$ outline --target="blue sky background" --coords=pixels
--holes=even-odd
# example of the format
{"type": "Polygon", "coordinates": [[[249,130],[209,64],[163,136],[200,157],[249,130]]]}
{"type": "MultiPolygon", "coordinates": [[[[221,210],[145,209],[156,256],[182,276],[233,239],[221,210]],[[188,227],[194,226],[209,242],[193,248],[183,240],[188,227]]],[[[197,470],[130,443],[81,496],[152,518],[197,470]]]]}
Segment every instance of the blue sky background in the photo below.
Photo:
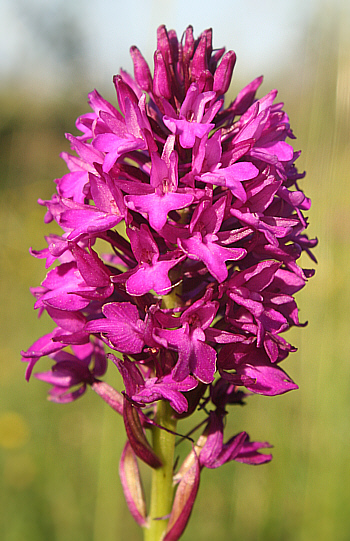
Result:
{"type": "Polygon", "coordinates": [[[148,61],[152,64],[152,54],[156,45],[156,28],[163,23],[169,28],[175,28],[179,37],[188,24],[192,24],[196,37],[203,30],[211,26],[214,31],[214,47],[226,46],[237,53],[236,76],[247,81],[263,73],[268,76],[278,70],[298,70],[298,64],[303,63],[303,51],[308,30],[324,21],[334,18],[348,20],[349,3],[344,0],[217,0],[213,1],[203,0],[98,0],[77,0],[73,3],[68,0],[0,0],[0,18],[2,25],[0,36],[0,76],[3,86],[11,82],[41,93],[62,89],[75,79],[83,79],[87,88],[94,86],[105,87],[120,67],[132,72],[132,65],[129,55],[129,47],[134,44],[139,47],[148,61]]]}

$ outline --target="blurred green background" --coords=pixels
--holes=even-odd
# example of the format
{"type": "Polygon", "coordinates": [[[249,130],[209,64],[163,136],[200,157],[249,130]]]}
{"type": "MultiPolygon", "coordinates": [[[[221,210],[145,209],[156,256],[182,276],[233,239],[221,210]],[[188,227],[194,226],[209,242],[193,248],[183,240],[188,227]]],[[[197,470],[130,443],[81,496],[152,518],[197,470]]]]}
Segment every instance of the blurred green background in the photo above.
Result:
{"type": "MultiPolygon", "coordinates": [[[[289,340],[299,348],[283,365],[300,386],[300,390],[278,397],[250,396],[245,407],[232,411],[228,433],[246,430],[254,440],[269,441],[274,445],[272,462],[259,468],[231,462],[218,470],[203,471],[199,495],[184,540],[249,541],[348,541],[350,537],[350,389],[349,337],[350,289],[349,271],[350,257],[350,27],[344,11],[333,9],[317,11],[305,30],[294,63],[283,66],[267,76],[259,97],[277,86],[297,139],[293,143],[295,149],[303,149],[297,166],[308,174],[300,184],[313,203],[309,216],[309,235],[319,237],[317,274],[297,297],[302,321],[309,320],[307,328],[291,330],[289,340]]],[[[4,541],[138,541],[142,535],[130,516],[123,498],[118,476],[118,462],[125,439],[123,423],[92,391],[72,405],[56,405],[46,401],[47,385],[34,379],[28,385],[24,379],[24,365],[19,362],[19,352],[52,328],[49,319],[36,319],[29,287],[40,284],[45,275],[44,263],[28,256],[29,245],[39,249],[45,246],[43,236],[54,229],[43,224],[44,209],[36,204],[37,197],[50,198],[54,190],[52,180],[66,173],[64,162],[57,157],[62,150],[69,150],[63,132],[75,132],[74,119],[88,110],[85,96],[90,89],[81,72],[72,70],[74,85],[67,80],[58,93],[42,94],[28,91],[27,81],[14,77],[0,87],[0,188],[1,192],[0,233],[1,310],[0,443],[0,538],[4,541]]],[[[237,77],[231,87],[232,98],[249,80],[237,77]]],[[[112,83],[103,94],[113,101],[112,83]]],[[[43,359],[38,369],[45,370],[50,364],[43,359]]],[[[302,265],[312,267],[306,257],[302,265]]]]}

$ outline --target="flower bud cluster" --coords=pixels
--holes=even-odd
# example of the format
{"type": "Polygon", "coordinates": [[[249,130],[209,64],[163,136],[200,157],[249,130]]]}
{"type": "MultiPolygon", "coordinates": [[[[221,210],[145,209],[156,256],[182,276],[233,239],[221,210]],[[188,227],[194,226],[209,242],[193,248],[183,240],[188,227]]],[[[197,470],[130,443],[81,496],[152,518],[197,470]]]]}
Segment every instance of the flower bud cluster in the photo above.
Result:
{"type": "Polygon", "coordinates": [[[191,414],[199,405],[211,409],[196,459],[184,466],[177,480],[184,479],[192,467],[215,468],[231,459],[256,464],[272,458],[257,451],[268,444],[251,442],[244,431],[223,444],[223,428],[227,405],[241,403],[245,395],[239,387],[264,395],[278,395],[298,387],[279,365],[294,349],[281,335],[292,326],[300,326],[294,294],[303,288],[313,271],[301,268],[296,262],[304,250],[314,259],[310,251],[317,243],[305,234],[310,201],[299,187],[300,174],[294,164],[299,155],[286,140],[294,138],[282,103],[276,103],[276,89],[257,100],[256,93],[263,80],[259,77],[246,86],[226,108],[223,99],[229,87],[236,59],[234,51],[213,50],[211,29],[203,32],[197,40],[188,26],[180,42],[175,33],[162,26],[158,29],[153,76],[139,49],[131,47],[135,78],[122,70],[114,79],[118,108],[106,101],[95,89],[88,97],[92,111],[76,119],[81,136],[66,135],[75,154],[61,153],[70,172],[56,180],[57,192],[49,201],[38,201],[47,208],[45,222],[56,221],[63,230],[62,236],[47,235],[47,248],[31,253],[46,260],[47,268],[56,263],[39,287],[31,289],[40,313],[45,310],[56,324],[55,329],[34,343],[22,357],[28,362],[27,379],[39,358],[47,354],[55,363],[50,371],[35,375],[52,385],[48,398],[57,402],[70,402],[83,394],[89,385],[124,416],[129,442],[123,455],[133,462],[132,451],[156,468],[157,460],[140,435],[152,418],[142,412],[160,400],[168,401],[178,418],[191,414]],[[125,385],[124,398],[101,380],[108,366],[119,369],[125,385]]]}

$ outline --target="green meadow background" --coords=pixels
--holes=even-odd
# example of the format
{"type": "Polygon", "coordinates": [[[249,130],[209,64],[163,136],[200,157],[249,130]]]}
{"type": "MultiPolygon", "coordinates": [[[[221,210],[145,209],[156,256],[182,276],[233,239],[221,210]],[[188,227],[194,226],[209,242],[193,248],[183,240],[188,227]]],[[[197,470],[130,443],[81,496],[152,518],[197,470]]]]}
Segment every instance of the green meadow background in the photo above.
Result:
{"type": "MultiPolygon", "coordinates": [[[[295,149],[303,149],[297,166],[308,174],[300,184],[313,203],[309,214],[309,235],[318,237],[316,274],[297,297],[302,321],[310,321],[306,329],[292,329],[287,338],[299,349],[284,362],[284,367],[301,388],[280,397],[250,396],[245,407],[232,409],[227,435],[246,429],[254,440],[268,441],[274,445],[272,463],[257,467],[232,462],[217,470],[203,472],[199,494],[183,540],[220,541],[348,541],[350,537],[350,367],[349,343],[350,283],[349,275],[350,253],[350,40],[339,18],[337,25],[321,18],[306,37],[298,75],[287,67],[272,80],[266,80],[259,96],[277,86],[297,139],[293,143],[295,149]]],[[[0,99],[1,132],[0,157],[0,315],[1,348],[0,371],[0,539],[4,541],[138,541],[142,535],[130,516],[123,498],[118,475],[118,464],[125,437],[122,420],[91,391],[72,405],[56,405],[46,401],[47,385],[33,378],[28,385],[25,380],[19,352],[52,328],[48,318],[37,319],[29,289],[42,281],[45,275],[44,263],[29,256],[29,245],[37,249],[45,246],[43,235],[54,230],[43,224],[44,209],[36,204],[37,197],[50,198],[54,190],[52,179],[62,176],[66,171],[64,162],[57,156],[69,147],[62,134],[67,131],[75,133],[74,122],[76,116],[88,110],[85,94],[69,88],[60,97],[39,99],[26,93],[25,85],[2,88],[0,99]]],[[[232,96],[247,82],[235,80],[231,88],[232,96]]],[[[38,370],[46,370],[50,363],[43,359],[38,370]]],[[[312,263],[306,256],[301,263],[310,268],[312,263]]],[[[118,384],[117,376],[112,373],[109,381],[118,384]]],[[[104,97],[114,99],[111,89],[104,97]]]]}

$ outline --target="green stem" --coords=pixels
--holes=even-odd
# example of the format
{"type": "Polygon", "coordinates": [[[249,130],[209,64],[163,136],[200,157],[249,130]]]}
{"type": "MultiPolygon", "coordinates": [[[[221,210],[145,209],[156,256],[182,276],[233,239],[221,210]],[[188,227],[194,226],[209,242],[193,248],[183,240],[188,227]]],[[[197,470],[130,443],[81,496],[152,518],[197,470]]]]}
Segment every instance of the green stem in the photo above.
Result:
{"type": "MultiPolygon", "coordinates": [[[[174,457],[175,437],[176,436],[155,426],[152,427],[153,437],[153,449],[162,461],[163,466],[157,469],[152,470],[151,502],[149,518],[149,527],[144,529],[144,541],[160,541],[163,537],[168,523],[168,519],[159,519],[170,514],[172,508],[173,498],[173,465],[174,457]]],[[[176,419],[172,418],[173,410],[167,401],[159,401],[157,405],[156,423],[172,431],[176,431],[176,419]]]]}

